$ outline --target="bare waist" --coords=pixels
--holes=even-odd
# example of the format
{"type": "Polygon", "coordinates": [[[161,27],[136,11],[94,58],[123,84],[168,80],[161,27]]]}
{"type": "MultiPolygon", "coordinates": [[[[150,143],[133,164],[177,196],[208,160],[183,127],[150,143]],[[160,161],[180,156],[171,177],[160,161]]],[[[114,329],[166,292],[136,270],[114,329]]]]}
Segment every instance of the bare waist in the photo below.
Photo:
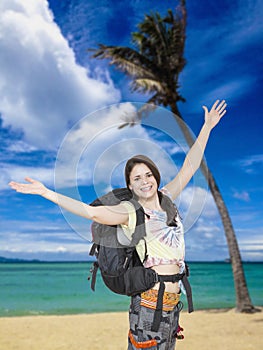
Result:
{"type": "Polygon", "coordinates": [[[180,268],[178,264],[164,264],[160,265],[152,266],[151,268],[157,272],[158,274],[169,275],[176,274],[180,272],[180,268]]]}
{"type": "MultiPolygon", "coordinates": [[[[162,275],[167,275],[178,274],[180,271],[180,267],[176,264],[170,264],[168,265],[161,265],[150,267],[154,270],[159,274],[162,275]]],[[[165,282],[165,291],[167,292],[174,293],[178,293],[180,292],[180,288],[178,282],[173,283],[171,282],[165,282]]],[[[159,283],[157,283],[153,288],[153,289],[158,290],[159,288],[159,283]]]]}

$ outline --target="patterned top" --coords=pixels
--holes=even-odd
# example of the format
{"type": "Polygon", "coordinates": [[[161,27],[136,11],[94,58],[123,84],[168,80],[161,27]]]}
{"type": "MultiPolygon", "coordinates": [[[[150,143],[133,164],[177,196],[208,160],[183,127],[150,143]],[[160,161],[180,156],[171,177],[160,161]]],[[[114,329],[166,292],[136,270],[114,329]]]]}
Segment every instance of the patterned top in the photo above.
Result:
{"type": "MultiPolygon", "coordinates": [[[[148,259],[143,263],[146,268],[166,264],[177,264],[182,270],[184,267],[184,259],[185,253],[184,234],[183,225],[178,214],[176,218],[177,226],[167,226],[166,222],[167,218],[166,212],[162,211],[151,210],[146,208],[144,208],[145,213],[150,217],[145,216],[146,235],[145,239],[147,246],[148,259]]],[[[129,212],[129,225],[122,225],[122,228],[125,234],[129,239],[134,231],[136,223],[136,214],[134,208],[130,202],[124,202],[125,205],[129,212]]],[[[145,250],[143,241],[141,241],[136,248],[142,261],[143,259],[145,250]]],[[[162,187],[161,192],[171,197],[166,189],[162,187]]]]}

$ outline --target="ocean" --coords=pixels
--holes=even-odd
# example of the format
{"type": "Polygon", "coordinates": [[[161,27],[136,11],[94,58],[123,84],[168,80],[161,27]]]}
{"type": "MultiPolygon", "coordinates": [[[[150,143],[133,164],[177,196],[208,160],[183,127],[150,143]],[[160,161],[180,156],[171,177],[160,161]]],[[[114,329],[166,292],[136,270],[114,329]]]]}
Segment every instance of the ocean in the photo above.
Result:
{"type": "MultiPolygon", "coordinates": [[[[115,294],[110,291],[104,286],[100,274],[97,275],[96,293],[90,289],[90,282],[87,278],[90,274],[91,263],[0,263],[0,317],[11,316],[38,315],[54,315],[109,312],[127,311],[129,307],[129,297],[115,294]]],[[[189,264],[190,268],[190,280],[192,288],[195,309],[224,308],[230,308],[235,307],[235,292],[232,274],[231,265],[226,263],[200,263],[194,262],[189,264]]],[[[244,263],[244,269],[251,299],[254,305],[263,306],[263,263],[244,263]]],[[[187,303],[184,294],[182,300],[187,310],[187,303]]]]}

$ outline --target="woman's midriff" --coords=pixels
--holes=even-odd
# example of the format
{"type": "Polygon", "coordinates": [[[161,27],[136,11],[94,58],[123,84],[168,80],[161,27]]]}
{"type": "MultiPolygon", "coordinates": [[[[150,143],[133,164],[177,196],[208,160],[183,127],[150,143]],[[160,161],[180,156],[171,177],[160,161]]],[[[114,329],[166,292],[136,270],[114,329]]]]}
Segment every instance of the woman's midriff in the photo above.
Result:
{"type": "MultiPolygon", "coordinates": [[[[180,266],[172,264],[174,265],[168,264],[170,265],[164,265],[152,266],[151,268],[161,275],[169,275],[178,274],[179,272],[179,267],[180,266]]],[[[180,291],[179,285],[176,281],[176,283],[169,282],[165,282],[165,290],[166,292],[175,293],[179,293],[180,291]]],[[[158,290],[159,288],[159,283],[158,283],[152,288],[158,290]]]]}

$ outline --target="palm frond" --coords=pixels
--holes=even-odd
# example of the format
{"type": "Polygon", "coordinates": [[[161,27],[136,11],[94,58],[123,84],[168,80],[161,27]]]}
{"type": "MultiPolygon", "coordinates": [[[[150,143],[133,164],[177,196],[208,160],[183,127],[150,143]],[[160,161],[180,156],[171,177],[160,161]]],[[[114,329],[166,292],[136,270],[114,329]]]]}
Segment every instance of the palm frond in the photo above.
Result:
{"type": "Polygon", "coordinates": [[[164,89],[163,85],[160,81],[148,78],[137,78],[133,80],[131,85],[133,91],[149,92],[155,92],[164,93],[164,89]]]}
{"type": "Polygon", "coordinates": [[[129,74],[130,76],[139,77],[147,76],[149,78],[154,78],[155,74],[152,73],[155,72],[159,69],[152,62],[148,60],[149,59],[132,48],[126,47],[122,47],[108,46],[100,44],[98,49],[92,49],[93,54],[92,57],[100,59],[109,59],[111,65],[115,65],[117,69],[119,69],[129,74]]]}

